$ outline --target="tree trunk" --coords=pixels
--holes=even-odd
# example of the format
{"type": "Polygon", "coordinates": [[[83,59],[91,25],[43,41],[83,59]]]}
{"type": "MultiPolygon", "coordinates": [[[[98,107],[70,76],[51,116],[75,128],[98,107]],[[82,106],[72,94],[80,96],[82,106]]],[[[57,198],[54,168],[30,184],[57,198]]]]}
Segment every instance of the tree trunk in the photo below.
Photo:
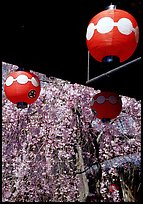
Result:
{"type": "Polygon", "coordinates": [[[80,196],[79,198],[79,202],[85,202],[86,198],[89,193],[88,182],[86,175],[86,173],[82,171],[84,171],[84,163],[82,155],[82,150],[80,146],[78,144],[77,147],[77,153],[78,151],[76,159],[77,166],[77,170],[84,173],[78,174],[77,173],[77,178],[78,176],[80,181],[79,186],[79,192],[80,196]]]}

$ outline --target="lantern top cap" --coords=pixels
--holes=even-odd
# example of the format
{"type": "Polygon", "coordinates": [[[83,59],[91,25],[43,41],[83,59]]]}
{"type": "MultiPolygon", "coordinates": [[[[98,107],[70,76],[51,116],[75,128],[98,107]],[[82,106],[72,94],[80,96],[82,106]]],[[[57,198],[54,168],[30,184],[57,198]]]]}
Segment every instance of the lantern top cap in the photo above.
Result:
{"type": "Polygon", "coordinates": [[[116,5],[110,4],[110,5],[105,8],[108,9],[112,9],[110,10],[116,9],[116,5]]]}

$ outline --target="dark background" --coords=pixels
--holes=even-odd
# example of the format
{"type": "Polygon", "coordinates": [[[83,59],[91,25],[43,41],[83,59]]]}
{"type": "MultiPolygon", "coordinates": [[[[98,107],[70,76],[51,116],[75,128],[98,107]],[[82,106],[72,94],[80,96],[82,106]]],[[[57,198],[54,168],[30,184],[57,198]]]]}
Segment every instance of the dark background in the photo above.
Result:
{"type": "MultiPolygon", "coordinates": [[[[93,16],[102,11],[110,4],[116,4],[118,9],[122,9],[125,10],[134,16],[138,23],[140,31],[140,37],[138,46],[134,54],[126,62],[119,64],[121,65],[142,56],[143,54],[143,5],[142,0],[123,0],[119,1],[97,0],[70,0],[66,1],[64,0],[58,1],[54,0],[52,1],[29,1],[29,3],[25,1],[9,1],[8,3],[6,0],[2,6],[2,23],[1,30],[2,38],[1,36],[2,46],[2,61],[20,66],[28,69],[37,71],[45,74],[48,76],[52,76],[76,83],[82,84],[87,86],[86,82],[87,78],[87,54],[88,52],[86,44],[86,30],[89,22],[93,16]]],[[[117,72],[87,85],[99,89],[103,89],[112,90],[120,94],[136,98],[137,100],[141,99],[142,93],[141,89],[142,87],[141,81],[142,77],[141,69],[143,64],[141,59],[140,61],[132,64],[117,72]]],[[[102,63],[96,61],[90,56],[90,79],[107,71],[107,67],[103,66],[102,63]]]]}

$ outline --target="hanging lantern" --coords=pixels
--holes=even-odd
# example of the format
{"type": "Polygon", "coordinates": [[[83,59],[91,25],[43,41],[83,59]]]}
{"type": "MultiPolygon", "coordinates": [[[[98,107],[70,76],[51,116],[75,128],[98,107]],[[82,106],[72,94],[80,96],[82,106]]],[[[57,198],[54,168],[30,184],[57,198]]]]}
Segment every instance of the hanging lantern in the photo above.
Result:
{"type": "Polygon", "coordinates": [[[38,78],[35,74],[25,71],[16,71],[16,72],[9,73],[11,74],[6,78],[4,85],[4,89],[6,96],[12,103],[17,104],[18,109],[19,108],[23,108],[27,107],[27,104],[31,104],[35,102],[39,96],[41,88],[40,86],[40,82],[38,78]]]}
{"type": "Polygon", "coordinates": [[[116,118],[120,113],[122,109],[122,103],[121,99],[117,93],[104,91],[94,95],[94,96],[91,102],[91,108],[94,113],[97,119],[98,118],[100,119],[104,122],[110,121],[112,119],[116,118]]]}
{"type": "Polygon", "coordinates": [[[114,191],[119,190],[119,186],[116,184],[111,184],[109,187],[109,192],[113,193],[114,191]]]}
{"type": "Polygon", "coordinates": [[[90,21],[87,28],[86,37],[86,42],[89,52],[93,58],[100,62],[104,62],[109,61],[114,59],[112,58],[119,59],[119,62],[122,62],[126,60],[133,54],[136,49],[138,43],[139,37],[139,30],[138,25],[135,19],[132,15],[127,12],[123,10],[118,9],[117,10],[115,6],[111,5],[108,9],[101,12],[94,16],[90,21]]]}

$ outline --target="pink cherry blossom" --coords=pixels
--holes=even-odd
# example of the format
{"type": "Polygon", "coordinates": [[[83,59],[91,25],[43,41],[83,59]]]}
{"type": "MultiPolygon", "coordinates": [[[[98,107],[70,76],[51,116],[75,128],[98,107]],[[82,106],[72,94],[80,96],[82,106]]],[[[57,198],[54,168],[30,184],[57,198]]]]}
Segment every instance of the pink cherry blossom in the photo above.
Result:
{"type": "MultiPolygon", "coordinates": [[[[122,96],[123,107],[120,115],[109,123],[104,123],[95,116],[90,107],[90,101],[93,96],[100,91],[77,83],[73,84],[67,81],[53,77],[47,77],[43,74],[32,71],[41,79],[41,92],[39,97],[35,103],[30,105],[24,109],[17,109],[16,104],[12,104],[6,97],[4,91],[2,95],[2,198],[3,202],[73,202],[86,200],[82,192],[89,194],[95,194],[95,203],[97,198],[97,190],[95,184],[91,191],[91,182],[89,176],[93,177],[93,181],[96,182],[96,179],[100,179],[100,186],[101,202],[121,202],[122,200],[118,190],[111,194],[109,191],[109,184],[119,177],[119,167],[124,167],[126,172],[130,167],[129,162],[139,168],[140,164],[141,142],[141,101],[126,96],[122,96]],[[101,164],[102,174],[97,176],[98,172],[98,168],[97,164],[101,164]],[[89,186],[89,193],[86,187],[89,186]]],[[[2,64],[2,84],[8,74],[12,71],[16,71],[17,66],[8,64],[4,62],[2,64]]]]}

